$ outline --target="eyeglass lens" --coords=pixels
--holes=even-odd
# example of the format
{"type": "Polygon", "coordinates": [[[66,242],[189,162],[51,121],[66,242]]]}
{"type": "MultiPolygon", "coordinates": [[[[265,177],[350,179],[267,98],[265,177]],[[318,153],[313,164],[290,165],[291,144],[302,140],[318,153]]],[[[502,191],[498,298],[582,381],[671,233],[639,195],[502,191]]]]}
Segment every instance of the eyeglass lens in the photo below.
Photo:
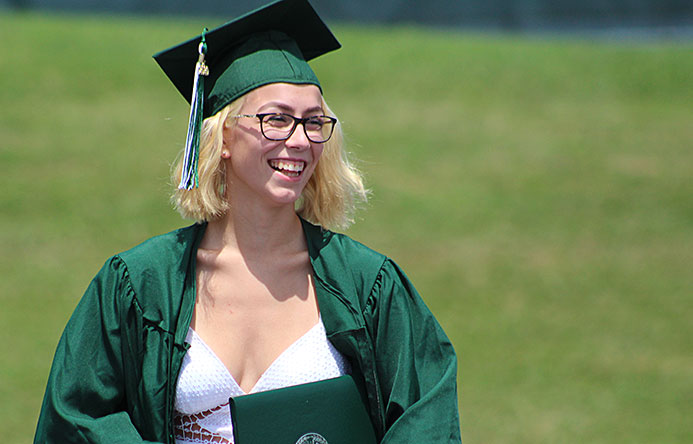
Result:
{"type": "Polygon", "coordinates": [[[303,122],[304,131],[309,140],[316,143],[321,143],[327,141],[330,137],[332,133],[335,121],[325,116],[316,116],[303,119],[299,119],[287,114],[268,114],[261,117],[262,131],[266,138],[273,140],[284,140],[288,139],[299,122],[303,122]]]}

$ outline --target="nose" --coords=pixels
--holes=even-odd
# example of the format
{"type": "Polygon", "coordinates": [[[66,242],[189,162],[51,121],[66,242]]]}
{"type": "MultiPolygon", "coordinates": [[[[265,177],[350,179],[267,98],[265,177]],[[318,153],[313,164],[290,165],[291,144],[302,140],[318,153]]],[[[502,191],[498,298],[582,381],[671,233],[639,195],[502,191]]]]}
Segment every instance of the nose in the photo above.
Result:
{"type": "Polygon", "coordinates": [[[301,149],[306,149],[311,147],[311,143],[306,134],[302,123],[299,123],[296,127],[294,131],[289,138],[285,140],[285,144],[288,148],[301,149]]]}

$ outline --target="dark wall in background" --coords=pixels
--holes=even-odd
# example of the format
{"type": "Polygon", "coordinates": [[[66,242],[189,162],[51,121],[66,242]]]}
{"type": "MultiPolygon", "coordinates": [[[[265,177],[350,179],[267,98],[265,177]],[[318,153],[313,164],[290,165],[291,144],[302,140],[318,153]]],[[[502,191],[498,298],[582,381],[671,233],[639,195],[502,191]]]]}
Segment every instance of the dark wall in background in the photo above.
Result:
{"type": "MultiPolygon", "coordinates": [[[[311,0],[312,4],[328,21],[373,24],[411,23],[423,25],[518,30],[546,29],[551,30],[629,28],[693,28],[693,0],[444,0],[311,0]]],[[[29,0],[0,0],[0,9],[23,9],[153,14],[220,16],[231,18],[267,3],[266,0],[29,0]]]]}

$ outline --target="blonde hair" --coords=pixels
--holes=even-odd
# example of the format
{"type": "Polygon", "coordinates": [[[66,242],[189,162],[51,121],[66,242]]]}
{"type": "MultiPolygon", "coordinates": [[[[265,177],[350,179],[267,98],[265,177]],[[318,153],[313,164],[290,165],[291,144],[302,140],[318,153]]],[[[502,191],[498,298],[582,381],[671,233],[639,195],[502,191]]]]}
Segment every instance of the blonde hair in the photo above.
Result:
{"type": "MultiPolygon", "coordinates": [[[[344,140],[340,122],[335,127],[332,137],[324,144],[323,152],[313,173],[296,205],[297,214],[312,223],[331,229],[348,227],[353,221],[353,215],[359,205],[366,202],[368,193],[364,186],[361,174],[349,159],[344,147],[344,140]]],[[[228,105],[216,114],[203,121],[200,139],[200,151],[198,165],[199,187],[189,190],[176,189],[172,197],[175,208],[183,218],[195,220],[199,222],[214,220],[224,215],[230,206],[225,195],[226,176],[225,165],[221,157],[224,126],[229,118],[239,113],[245,99],[241,97],[228,105]]],[[[172,183],[178,185],[182,173],[183,157],[181,152],[173,170],[172,183]]],[[[334,115],[323,99],[322,104],[325,114],[334,115]]],[[[231,119],[230,125],[235,125],[235,119],[231,119]]]]}

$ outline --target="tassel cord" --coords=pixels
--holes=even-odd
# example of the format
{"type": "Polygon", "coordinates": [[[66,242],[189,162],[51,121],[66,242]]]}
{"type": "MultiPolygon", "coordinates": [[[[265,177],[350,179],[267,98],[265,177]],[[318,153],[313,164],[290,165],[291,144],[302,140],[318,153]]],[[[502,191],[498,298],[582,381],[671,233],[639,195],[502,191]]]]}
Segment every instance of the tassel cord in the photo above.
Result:
{"type": "Polygon", "coordinates": [[[199,187],[198,167],[200,136],[203,118],[204,102],[204,77],[209,75],[209,70],[205,62],[205,57],[207,50],[205,35],[207,29],[205,28],[202,34],[201,42],[198,47],[199,56],[195,68],[188,129],[185,147],[181,180],[178,188],[188,190],[199,187]]]}

